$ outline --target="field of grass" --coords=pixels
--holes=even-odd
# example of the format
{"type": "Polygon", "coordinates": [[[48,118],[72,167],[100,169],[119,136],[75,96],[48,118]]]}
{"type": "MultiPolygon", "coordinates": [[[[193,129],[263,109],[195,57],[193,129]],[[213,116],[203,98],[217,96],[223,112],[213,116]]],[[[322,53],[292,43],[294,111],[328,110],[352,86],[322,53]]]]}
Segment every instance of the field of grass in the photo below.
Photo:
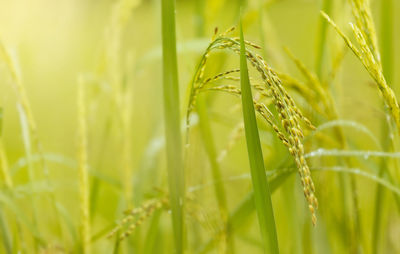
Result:
{"type": "Polygon", "coordinates": [[[0,0],[0,253],[101,253],[190,254],[220,253],[381,254],[400,253],[400,110],[398,100],[400,93],[400,19],[400,2],[395,0],[59,0],[0,0]]]}

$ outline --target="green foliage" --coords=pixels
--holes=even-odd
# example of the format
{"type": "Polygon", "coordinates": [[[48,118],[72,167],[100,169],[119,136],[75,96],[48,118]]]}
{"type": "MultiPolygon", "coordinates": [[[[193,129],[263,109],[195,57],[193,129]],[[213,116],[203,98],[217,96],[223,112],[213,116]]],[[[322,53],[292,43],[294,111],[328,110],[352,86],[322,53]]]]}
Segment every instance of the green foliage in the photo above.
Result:
{"type": "Polygon", "coordinates": [[[391,0],[308,1],[304,0],[173,1],[108,0],[88,1],[16,1],[0,1],[0,210],[0,253],[147,253],[151,254],[190,253],[400,253],[398,238],[400,206],[400,108],[398,102],[399,74],[396,70],[400,57],[397,43],[399,20],[395,18],[400,9],[400,2],[391,0]],[[240,30],[233,27],[240,17],[240,30]]]}
{"type": "Polygon", "coordinates": [[[264,247],[265,253],[279,253],[278,241],[276,232],[274,215],[271,198],[270,190],[265,172],[263,157],[258,130],[253,102],[253,100],[247,66],[247,60],[242,25],[240,23],[240,77],[242,100],[243,116],[245,133],[249,160],[254,191],[254,200],[257,211],[258,219],[264,247]]]}
{"type": "Polygon", "coordinates": [[[163,81],[165,132],[167,156],[168,179],[172,213],[172,223],[173,223],[176,253],[183,253],[184,249],[184,212],[183,208],[184,204],[184,172],[181,146],[180,119],[180,104],[177,62],[175,31],[175,0],[162,0],[162,20],[163,64],[163,81]]]}

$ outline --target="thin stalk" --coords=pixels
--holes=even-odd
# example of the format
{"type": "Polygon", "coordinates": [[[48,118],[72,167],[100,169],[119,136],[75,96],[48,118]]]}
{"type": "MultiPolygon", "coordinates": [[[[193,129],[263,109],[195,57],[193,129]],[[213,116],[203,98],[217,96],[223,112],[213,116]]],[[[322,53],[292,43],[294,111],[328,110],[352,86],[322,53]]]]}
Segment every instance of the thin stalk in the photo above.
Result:
{"type": "Polygon", "coordinates": [[[175,251],[179,254],[183,253],[184,247],[184,212],[183,208],[184,198],[184,174],[183,159],[180,126],[180,112],[178,74],[176,47],[175,16],[175,0],[162,0],[162,4],[161,8],[162,14],[162,41],[163,63],[163,84],[164,106],[165,135],[166,139],[167,164],[170,199],[172,214],[172,221],[174,233],[175,251]]]}
{"type": "Polygon", "coordinates": [[[394,56],[393,47],[393,12],[394,8],[393,4],[393,0],[380,0],[381,6],[381,36],[380,34],[381,40],[381,53],[382,67],[384,75],[386,80],[389,85],[393,82],[393,54],[394,56]]]}
{"type": "Polygon", "coordinates": [[[159,227],[162,213],[162,210],[157,210],[154,214],[149,227],[146,237],[144,249],[144,253],[154,253],[155,248],[156,250],[156,245],[157,235],[159,234],[160,230],[159,231],[160,225],[159,227]]]}
{"type": "MultiPolygon", "coordinates": [[[[322,77],[322,72],[325,54],[326,48],[327,31],[328,23],[323,17],[320,17],[320,22],[317,45],[316,64],[316,74],[321,81],[322,77]]],[[[331,15],[331,13],[333,5],[333,1],[331,0],[323,0],[322,10],[329,15],[331,15]]]]}
{"type": "MultiPolygon", "coordinates": [[[[373,222],[372,239],[371,243],[372,245],[371,250],[372,248],[372,253],[378,253],[379,247],[379,240],[383,238],[380,237],[381,233],[381,229],[382,215],[381,213],[385,192],[382,186],[378,184],[377,185],[375,200],[374,220],[373,222]]],[[[383,177],[384,169],[385,168],[381,167],[379,171],[379,178],[383,177]]],[[[380,166],[387,166],[387,164],[383,158],[380,166]]]]}
{"type": "Polygon", "coordinates": [[[259,30],[260,39],[263,55],[264,58],[267,58],[267,53],[265,40],[264,33],[264,24],[263,20],[264,16],[263,10],[264,10],[263,6],[264,4],[262,0],[259,0],[258,4],[259,4],[258,16],[259,30]]]}
{"type": "MultiPolygon", "coordinates": [[[[111,115],[109,114],[106,121],[104,130],[103,131],[99,150],[96,157],[98,158],[95,168],[100,169],[104,159],[106,152],[106,148],[109,141],[110,136],[111,124],[111,115]]],[[[91,184],[90,197],[90,214],[94,214],[95,209],[97,208],[97,204],[100,188],[102,183],[100,179],[96,177],[93,177],[90,186],[91,184]]],[[[91,220],[93,220],[95,216],[91,216],[91,220]]]]}
{"type": "MultiPolygon", "coordinates": [[[[13,187],[13,182],[10,173],[7,158],[4,147],[3,140],[3,110],[4,109],[0,108],[0,165],[2,173],[4,185],[7,190],[11,190],[13,187]]],[[[2,237],[4,246],[6,253],[12,253],[11,235],[10,230],[7,224],[6,225],[6,221],[10,222],[12,220],[7,220],[5,215],[3,215],[4,208],[0,207],[0,229],[2,233],[2,237]]]]}
{"type": "Polygon", "coordinates": [[[247,67],[246,50],[243,35],[242,25],[240,22],[240,79],[242,95],[242,99],[243,115],[247,147],[254,193],[255,204],[264,247],[264,252],[273,254],[279,252],[277,235],[276,231],[270,190],[265,170],[262,151],[260,141],[253,102],[253,100],[247,67]]]}
{"type": "Polygon", "coordinates": [[[7,220],[6,220],[4,215],[3,214],[4,209],[1,205],[0,207],[0,231],[2,236],[2,240],[5,253],[10,254],[12,254],[12,250],[11,237],[10,230],[7,224],[6,223],[7,220]]]}
{"type": "Polygon", "coordinates": [[[9,170],[8,164],[7,157],[5,153],[4,145],[2,136],[0,134],[0,165],[4,182],[7,189],[12,189],[13,187],[13,183],[9,170]]]}
{"type": "Polygon", "coordinates": [[[11,189],[13,187],[13,183],[9,170],[9,168],[6,154],[5,153],[4,145],[3,140],[3,110],[4,109],[0,108],[0,163],[1,171],[5,185],[5,186],[7,189],[11,189]]]}
{"type": "MultiPolygon", "coordinates": [[[[30,135],[25,113],[20,104],[17,104],[17,108],[18,108],[21,126],[22,135],[23,139],[24,151],[26,155],[27,165],[28,179],[30,182],[34,182],[36,178],[35,175],[34,170],[34,166],[32,158],[33,153],[32,150],[32,146],[30,140],[30,135]]],[[[30,205],[32,209],[32,222],[34,229],[40,233],[38,225],[38,220],[36,204],[36,197],[34,196],[30,196],[29,199],[30,205]]],[[[35,237],[34,238],[34,242],[35,250],[37,251],[39,244],[35,237]]]]}
{"type": "MultiPolygon", "coordinates": [[[[380,34],[381,42],[381,57],[383,73],[389,86],[392,84],[393,76],[392,72],[393,70],[393,35],[392,31],[393,27],[393,0],[381,0],[381,29],[380,34]]],[[[372,251],[374,254],[379,252],[379,242],[381,234],[382,214],[381,214],[385,192],[381,186],[377,185],[375,200],[375,212],[373,224],[371,247],[372,251]]],[[[382,136],[387,138],[387,133],[391,132],[390,121],[385,121],[382,126],[382,136]]],[[[382,177],[388,166],[388,161],[382,158],[378,176],[382,177]]],[[[383,143],[384,152],[388,150],[391,145],[393,148],[393,140],[386,139],[383,143]]]]}
{"type": "Polygon", "coordinates": [[[205,1],[201,0],[195,0],[195,22],[196,32],[197,36],[201,38],[204,34],[205,20],[204,15],[205,5],[205,1]]]}
{"type": "Polygon", "coordinates": [[[7,157],[5,153],[3,139],[4,138],[0,137],[0,165],[3,177],[4,182],[7,189],[12,189],[13,185],[13,183],[9,170],[7,159],[7,157]]]}
{"type": "Polygon", "coordinates": [[[132,180],[132,163],[131,156],[132,152],[131,137],[131,108],[132,106],[130,89],[127,89],[124,95],[124,105],[122,115],[122,125],[124,137],[123,145],[123,178],[124,184],[125,200],[127,208],[131,208],[132,204],[132,195],[133,191],[132,180]]]}
{"type": "Polygon", "coordinates": [[[87,145],[87,127],[86,118],[87,120],[86,112],[85,93],[84,82],[81,76],[78,81],[78,114],[79,146],[78,150],[79,164],[79,175],[80,197],[80,229],[82,248],[82,252],[85,254],[90,253],[90,225],[89,202],[89,193],[88,170],[87,145]]]}

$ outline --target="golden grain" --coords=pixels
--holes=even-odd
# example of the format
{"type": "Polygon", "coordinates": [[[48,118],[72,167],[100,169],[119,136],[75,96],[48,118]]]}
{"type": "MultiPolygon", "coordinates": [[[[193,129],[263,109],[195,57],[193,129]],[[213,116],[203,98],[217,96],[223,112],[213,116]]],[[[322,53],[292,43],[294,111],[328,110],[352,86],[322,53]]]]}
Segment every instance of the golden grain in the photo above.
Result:
{"type": "MultiPolygon", "coordinates": [[[[246,49],[246,56],[251,65],[258,71],[263,81],[263,85],[252,85],[257,90],[264,96],[270,98],[277,111],[283,130],[281,130],[275,122],[275,118],[263,102],[254,101],[255,110],[265,119],[275,132],[283,144],[287,147],[294,159],[298,169],[303,187],[304,194],[309,205],[309,209],[312,215],[312,222],[315,226],[316,220],[315,210],[318,206],[318,202],[314,194],[315,190],[310,171],[304,156],[304,149],[301,141],[304,136],[300,123],[303,123],[311,129],[315,128],[308,119],[304,116],[291,97],[283,87],[282,82],[277,75],[267,64],[262,57],[246,49]]],[[[192,85],[187,114],[187,124],[189,120],[190,113],[194,110],[196,98],[198,93],[212,90],[224,92],[240,96],[241,92],[237,85],[224,85],[210,86],[209,84],[232,72],[226,72],[215,76],[211,78],[203,79],[205,67],[211,51],[217,49],[228,49],[239,55],[240,53],[240,45],[236,38],[225,37],[224,34],[214,36],[213,40],[208,47],[201,60],[192,85]]],[[[246,42],[246,45],[255,48],[260,48],[251,42],[246,42]]]]}

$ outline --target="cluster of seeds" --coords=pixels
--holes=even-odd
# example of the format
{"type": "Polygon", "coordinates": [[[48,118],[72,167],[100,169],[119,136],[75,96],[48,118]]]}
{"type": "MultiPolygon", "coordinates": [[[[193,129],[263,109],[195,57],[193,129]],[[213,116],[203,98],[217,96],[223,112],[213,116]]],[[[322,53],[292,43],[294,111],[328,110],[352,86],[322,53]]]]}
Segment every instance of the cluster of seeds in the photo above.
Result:
{"type": "MultiPolygon", "coordinates": [[[[155,198],[144,202],[141,206],[131,209],[124,211],[125,216],[111,232],[107,235],[107,239],[118,235],[118,240],[121,241],[125,239],[131,235],[137,227],[141,226],[144,221],[154,214],[155,211],[163,209],[168,210],[170,205],[169,200],[166,196],[160,198],[155,198]]],[[[221,232],[223,227],[220,223],[221,222],[212,215],[216,214],[215,211],[210,211],[199,206],[197,203],[193,202],[195,198],[189,191],[186,196],[186,204],[185,208],[187,213],[189,217],[200,223],[203,227],[211,233],[221,232]]]]}
{"type": "Polygon", "coordinates": [[[383,74],[382,65],[377,44],[377,38],[368,0],[352,0],[350,1],[354,18],[355,18],[356,24],[350,23],[355,37],[358,44],[357,48],[350,40],[330,18],[326,13],[322,12],[321,13],[325,19],[329,22],[343,39],[346,44],[361,62],[369,73],[370,75],[375,81],[392,116],[397,126],[398,130],[400,134],[400,109],[399,104],[393,91],[388,84],[383,74]]]}
{"type": "Polygon", "coordinates": [[[168,207],[169,203],[167,198],[163,198],[161,199],[154,199],[147,201],[142,205],[138,207],[125,211],[125,216],[117,226],[108,234],[108,238],[112,237],[125,228],[125,229],[119,236],[119,241],[123,240],[133,233],[134,230],[139,226],[156,211],[168,207]]]}
{"type": "MultiPolygon", "coordinates": [[[[304,148],[302,142],[304,137],[300,123],[303,123],[311,129],[315,128],[308,119],[304,116],[296,105],[293,99],[286,91],[283,87],[281,81],[276,73],[265,62],[262,57],[246,49],[246,56],[251,65],[261,74],[262,84],[252,85],[255,90],[264,97],[269,98],[277,110],[280,122],[280,127],[277,123],[276,117],[270,112],[265,104],[259,100],[254,99],[254,108],[266,121],[276,133],[278,137],[288,149],[291,155],[294,157],[296,165],[299,171],[304,193],[312,216],[312,221],[315,226],[316,220],[315,210],[318,206],[318,202],[314,194],[315,190],[308,165],[304,157],[304,148]]],[[[234,73],[239,72],[239,70],[233,70],[222,73],[210,78],[204,78],[206,64],[212,50],[221,49],[228,49],[239,55],[240,53],[240,44],[237,38],[231,38],[226,35],[234,29],[231,29],[220,35],[215,35],[213,39],[202,58],[194,79],[192,85],[191,94],[187,114],[187,121],[189,127],[189,117],[194,108],[197,95],[201,92],[212,90],[225,92],[241,96],[241,89],[236,85],[226,85],[212,86],[212,82],[223,79],[234,80],[238,80],[238,78],[228,76],[234,73]]],[[[246,41],[245,45],[258,49],[260,47],[250,42],[246,41]]]]}

